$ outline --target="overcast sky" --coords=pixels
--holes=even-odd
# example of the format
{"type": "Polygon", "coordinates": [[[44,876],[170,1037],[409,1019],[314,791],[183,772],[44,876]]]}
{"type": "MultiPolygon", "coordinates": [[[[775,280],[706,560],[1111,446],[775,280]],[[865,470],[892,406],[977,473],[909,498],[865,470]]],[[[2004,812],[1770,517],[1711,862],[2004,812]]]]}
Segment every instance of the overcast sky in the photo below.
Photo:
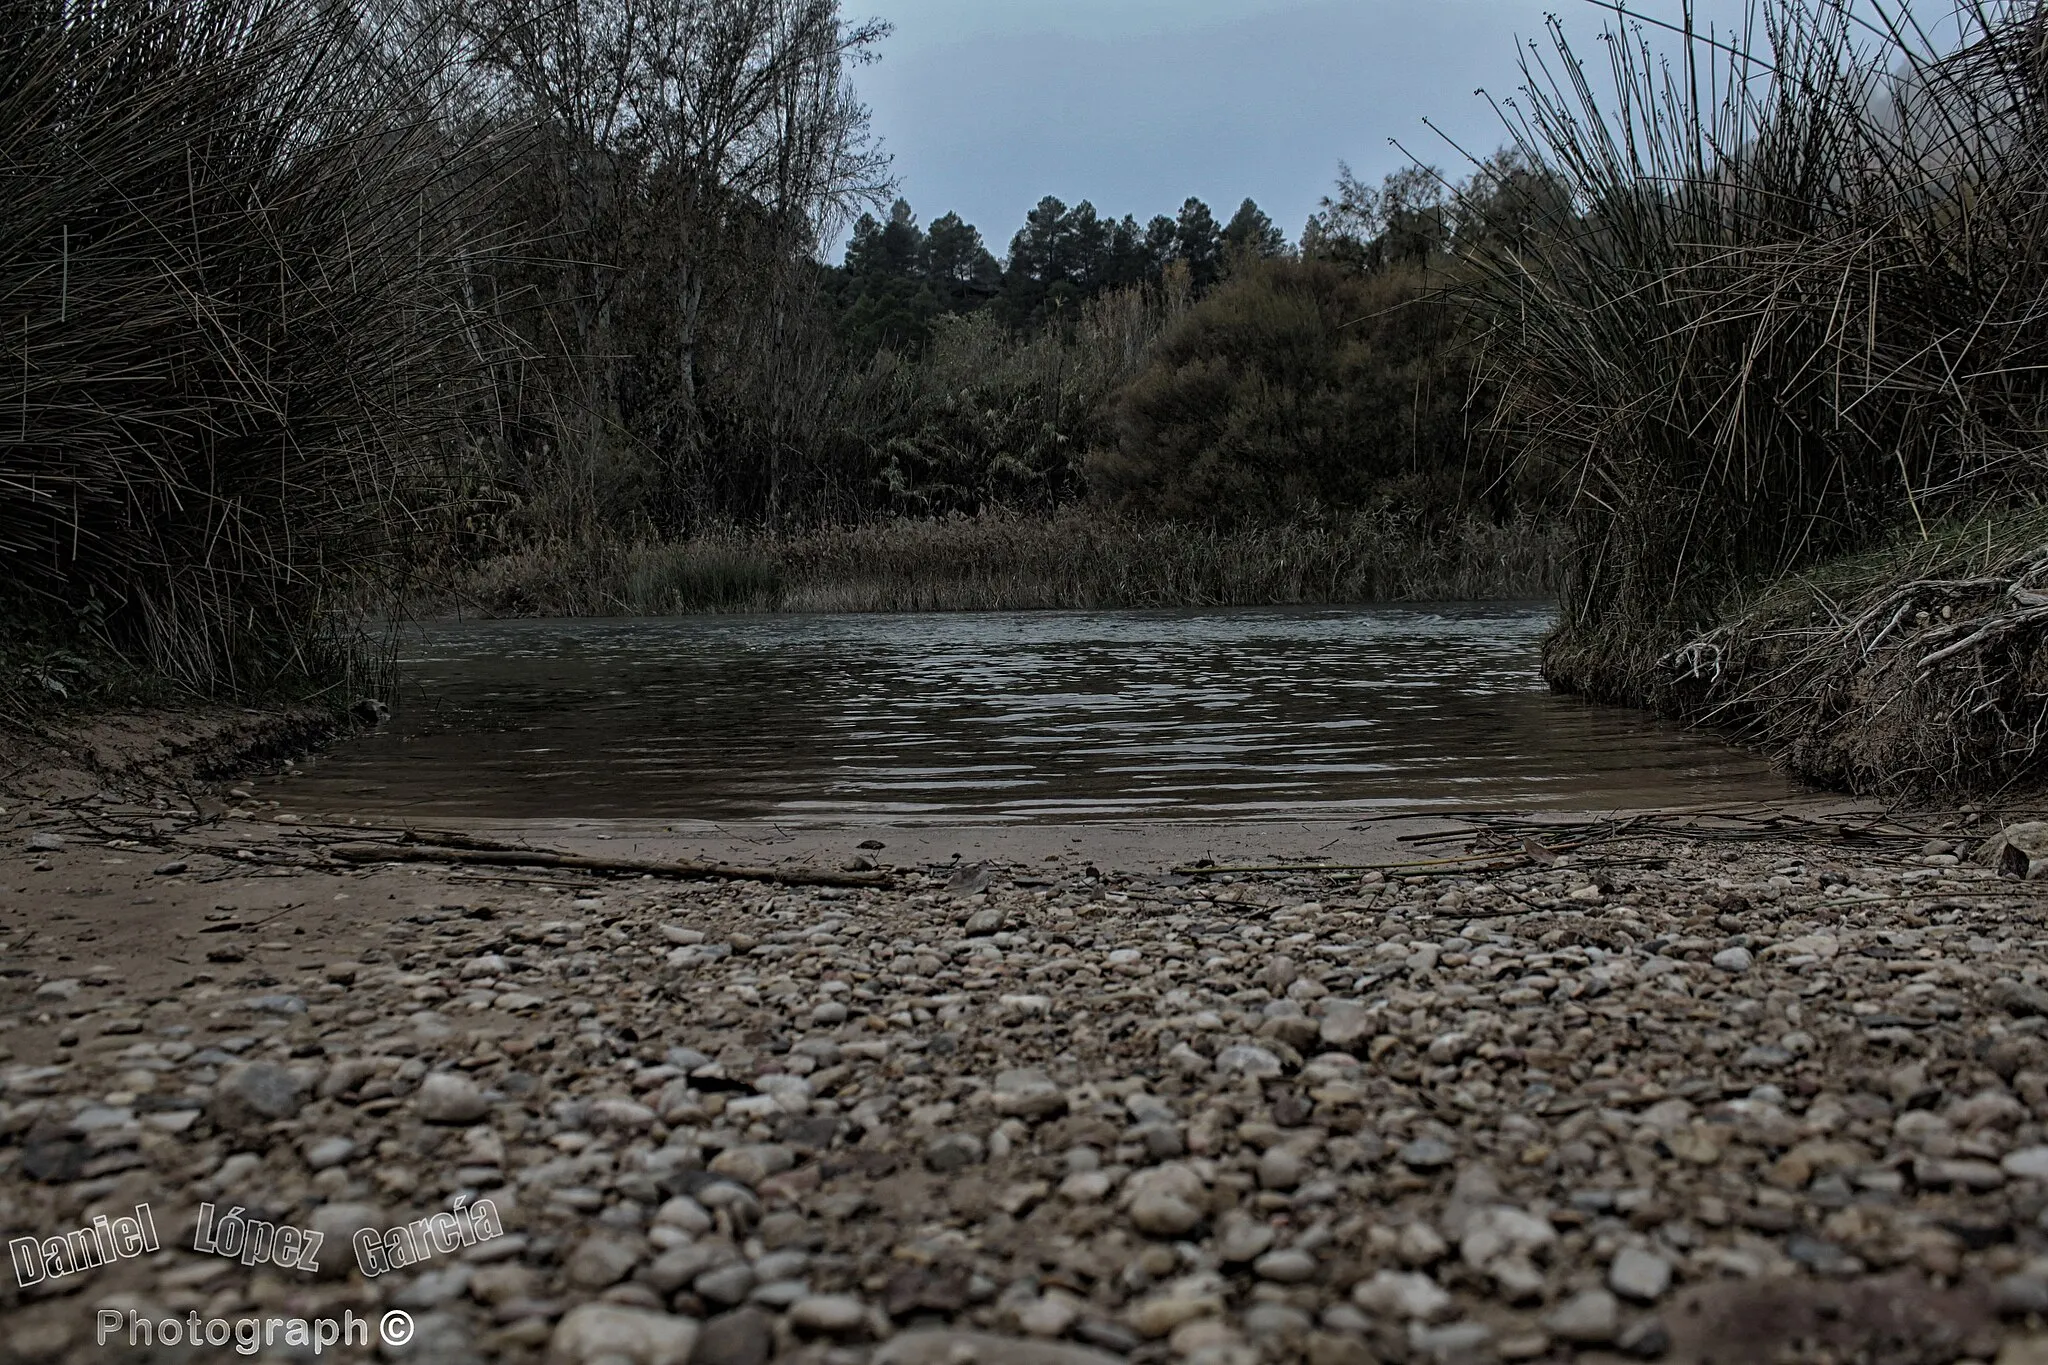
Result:
{"type": "MultiPolygon", "coordinates": [[[[1293,241],[1343,160],[1371,182],[1404,161],[1388,139],[1397,136],[1414,154],[1454,172],[1458,156],[1422,125],[1424,116],[1481,155],[1502,142],[1499,123],[1474,88],[1508,96],[1517,84],[1516,39],[1541,38],[1545,11],[1558,12],[1588,58],[1600,55],[1601,10],[1579,0],[841,0],[847,18],[878,17],[895,26],[877,62],[856,72],[857,86],[921,223],[952,209],[977,226],[998,257],[1038,198],[1089,199],[1108,216],[1170,214],[1192,193],[1226,219],[1244,197],[1254,197],[1293,241]]],[[[1699,0],[1702,19],[1737,20],[1745,0],[1699,0]]],[[[1631,8],[1676,20],[1680,0],[1637,0],[1631,8]]]]}

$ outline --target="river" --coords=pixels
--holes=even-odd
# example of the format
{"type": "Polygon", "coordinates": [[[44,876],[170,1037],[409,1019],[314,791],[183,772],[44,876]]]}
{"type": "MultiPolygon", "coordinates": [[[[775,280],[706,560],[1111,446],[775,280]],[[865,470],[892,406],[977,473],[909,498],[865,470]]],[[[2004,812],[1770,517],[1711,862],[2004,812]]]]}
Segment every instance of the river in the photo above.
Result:
{"type": "Polygon", "coordinates": [[[391,723],[313,762],[291,786],[291,808],[382,817],[768,819],[789,822],[1301,817],[1438,810],[1642,807],[1780,800],[1800,790],[1752,755],[1637,712],[1582,703],[1549,693],[1537,673],[1537,644],[1553,618],[1547,605],[1465,604],[1374,608],[716,617],[435,624],[409,629],[400,642],[401,693],[391,723]]]}

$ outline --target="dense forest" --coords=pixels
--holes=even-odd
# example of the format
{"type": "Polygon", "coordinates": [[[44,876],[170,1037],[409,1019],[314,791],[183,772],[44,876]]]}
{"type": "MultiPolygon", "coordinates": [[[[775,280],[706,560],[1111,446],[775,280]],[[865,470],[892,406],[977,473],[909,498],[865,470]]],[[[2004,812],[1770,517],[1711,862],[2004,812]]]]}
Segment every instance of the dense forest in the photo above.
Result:
{"type": "Polygon", "coordinates": [[[204,695],[349,691],[359,623],[406,610],[613,611],[797,605],[1080,605],[1559,592],[1565,616],[1546,663],[1559,686],[1748,725],[1854,785],[1902,765],[1929,774],[2031,762],[2044,711],[2031,684],[2033,583],[2044,274],[2042,15],[2030,4],[1971,10],[1945,46],[1827,0],[1770,0],[1753,39],[1683,41],[1677,66],[1624,23],[1589,64],[1556,24],[1503,113],[1502,152],[1362,183],[1346,169],[1295,237],[1245,199],[1225,218],[1197,198],[1141,221],[1046,196],[1000,246],[950,212],[925,222],[902,200],[853,81],[888,36],[824,0],[367,0],[312,8],[278,0],[0,0],[0,551],[7,712],[105,694],[114,673],[204,695]],[[1867,612],[1936,630],[1975,620],[1966,679],[1940,667],[1838,677],[1826,737],[1776,720],[1817,666],[1784,642],[1872,657],[1867,612]],[[1913,715],[1973,717],[1947,757],[1848,754],[1868,697],[1905,688],[1913,715]],[[1899,582],[2005,583],[1997,602],[1899,582]]]}

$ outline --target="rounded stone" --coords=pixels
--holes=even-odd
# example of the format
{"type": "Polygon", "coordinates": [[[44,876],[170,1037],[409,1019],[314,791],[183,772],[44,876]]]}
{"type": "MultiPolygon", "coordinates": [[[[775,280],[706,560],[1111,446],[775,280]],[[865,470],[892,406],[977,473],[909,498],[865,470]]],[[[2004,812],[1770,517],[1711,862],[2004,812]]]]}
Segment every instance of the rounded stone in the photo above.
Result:
{"type": "Polygon", "coordinates": [[[1253,1261],[1253,1271],[1261,1279],[1281,1284],[1300,1284],[1313,1279],[1317,1272],[1317,1262],[1310,1252],[1295,1248],[1287,1248],[1268,1252],[1253,1261]]]}
{"type": "Polygon", "coordinates": [[[1671,1282],[1672,1270],[1670,1263],[1657,1253],[1641,1247],[1629,1246],[1621,1249],[1611,1262],[1607,1278],[1608,1285],[1616,1294],[1643,1303],[1653,1302],[1664,1294],[1671,1282]]]}
{"type": "Polygon", "coordinates": [[[856,1333],[865,1327],[868,1319],[867,1308],[861,1300],[847,1295],[810,1295],[796,1301],[789,1310],[789,1321],[794,1328],[805,1333],[841,1336],[856,1333]]]}
{"type": "Polygon", "coordinates": [[[432,1072],[424,1078],[414,1098],[415,1108],[424,1121],[443,1124],[468,1124],[479,1120],[488,1112],[489,1104],[474,1082],[467,1077],[448,1072],[432,1072]]]}

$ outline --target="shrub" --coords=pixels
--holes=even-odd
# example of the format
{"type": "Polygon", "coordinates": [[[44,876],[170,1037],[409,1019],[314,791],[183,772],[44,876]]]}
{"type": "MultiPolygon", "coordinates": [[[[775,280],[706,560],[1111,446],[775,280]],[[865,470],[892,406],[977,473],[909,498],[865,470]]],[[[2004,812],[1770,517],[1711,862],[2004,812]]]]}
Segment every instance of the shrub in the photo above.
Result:
{"type": "Polygon", "coordinates": [[[1471,372],[1453,311],[1434,288],[1439,278],[1409,267],[1368,275],[1332,262],[1270,261],[1246,268],[1192,308],[1157,341],[1147,365],[1115,403],[1115,445],[1094,452],[1087,467],[1092,488],[1120,506],[1179,519],[1226,523],[1286,517],[1314,507],[1354,508],[1388,497],[1414,505],[1455,506],[1481,473],[1469,465],[1463,410],[1471,372]]]}

